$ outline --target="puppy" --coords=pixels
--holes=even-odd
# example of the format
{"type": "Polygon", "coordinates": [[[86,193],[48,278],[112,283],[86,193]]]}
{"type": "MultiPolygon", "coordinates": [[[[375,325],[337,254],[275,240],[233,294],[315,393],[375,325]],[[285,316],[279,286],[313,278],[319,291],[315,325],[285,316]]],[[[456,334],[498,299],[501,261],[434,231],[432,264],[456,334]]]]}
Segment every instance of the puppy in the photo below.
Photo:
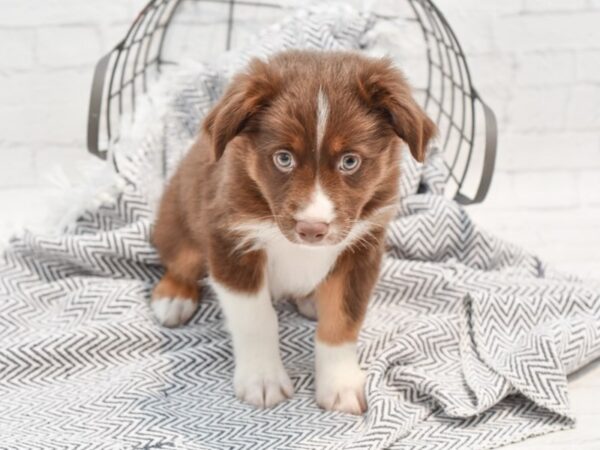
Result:
{"type": "Polygon", "coordinates": [[[400,141],[407,143],[414,158],[422,162],[428,142],[435,132],[435,126],[414,101],[404,77],[388,60],[368,58],[357,54],[294,51],[277,54],[267,62],[253,60],[245,71],[236,76],[219,102],[206,117],[200,135],[182,162],[163,195],[152,239],[167,270],[153,292],[151,305],[158,320],[168,327],[186,323],[197,309],[200,295],[197,281],[207,275],[218,297],[231,335],[235,360],[234,389],[239,399],[259,407],[270,407],[293,395],[293,386],[281,361],[278,338],[278,321],[271,300],[297,298],[302,312],[315,312],[318,319],[315,341],[316,399],[321,408],[356,414],[365,412],[364,377],[357,360],[357,339],[371,293],[377,280],[384,247],[385,227],[394,215],[398,198],[400,141]]]}

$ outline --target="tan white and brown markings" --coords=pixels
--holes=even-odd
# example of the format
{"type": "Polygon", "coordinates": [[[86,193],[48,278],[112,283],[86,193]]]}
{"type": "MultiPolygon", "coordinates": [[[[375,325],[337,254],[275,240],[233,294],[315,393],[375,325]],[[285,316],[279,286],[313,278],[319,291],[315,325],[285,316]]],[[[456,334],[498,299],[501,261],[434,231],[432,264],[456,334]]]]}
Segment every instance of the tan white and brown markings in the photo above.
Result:
{"type": "Polygon", "coordinates": [[[386,225],[393,216],[398,198],[399,148],[403,140],[419,162],[436,128],[415,102],[402,75],[388,60],[368,58],[357,54],[295,51],[278,54],[266,62],[254,60],[245,71],[234,78],[225,94],[206,118],[201,133],[164,192],[153,238],[167,271],[153,292],[152,307],[160,323],[175,327],[188,321],[199,304],[198,280],[207,274],[221,304],[232,339],[235,361],[234,386],[237,397],[258,407],[270,407],[293,395],[293,386],[280,358],[277,317],[271,301],[289,297],[297,300],[300,311],[318,319],[315,343],[317,404],[326,409],[358,414],[365,412],[364,376],[358,364],[356,343],[369,298],[378,277],[386,225]]]}

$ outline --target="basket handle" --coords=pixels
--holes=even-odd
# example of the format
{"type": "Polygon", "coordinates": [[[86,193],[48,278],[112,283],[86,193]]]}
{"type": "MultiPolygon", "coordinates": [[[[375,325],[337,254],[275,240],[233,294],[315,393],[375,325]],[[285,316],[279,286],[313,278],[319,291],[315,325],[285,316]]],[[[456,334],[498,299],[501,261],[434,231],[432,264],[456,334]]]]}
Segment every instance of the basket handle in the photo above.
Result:
{"type": "Polygon", "coordinates": [[[496,158],[498,133],[496,116],[493,111],[481,98],[475,89],[472,89],[474,101],[478,101],[481,105],[484,114],[485,124],[485,142],[483,168],[479,185],[476,193],[473,198],[468,197],[459,192],[456,194],[455,199],[459,204],[465,205],[481,203],[486,197],[490,187],[494,172],[496,158]]]}
{"type": "Polygon", "coordinates": [[[100,127],[101,121],[102,105],[104,97],[104,92],[105,82],[108,71],[108,67],[112,54],[117,49],[114,49],[100,59],[96,65],[93,78],[90,99],[88,116],[87,137],[87,145],[89,152],[98,157],[105,160],[107,157],[107,150],[100,150],[99,145],[100,127]]]}

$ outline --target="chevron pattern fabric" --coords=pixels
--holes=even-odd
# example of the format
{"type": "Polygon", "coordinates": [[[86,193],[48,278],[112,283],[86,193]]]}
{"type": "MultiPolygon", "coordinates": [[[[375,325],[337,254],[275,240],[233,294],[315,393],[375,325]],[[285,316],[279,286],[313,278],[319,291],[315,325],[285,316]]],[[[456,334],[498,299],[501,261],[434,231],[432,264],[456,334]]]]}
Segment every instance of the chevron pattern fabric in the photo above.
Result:
{"type": "Polygon", "coordinates": [[[388,235],[389,250],[361,337],[361,363],[368,373],[367,390],[369,412],[362,418],[321,411],[314,402],[313,357],[314,323],[302,317],[286,302],[277,305],[284,361],[295,385],[295,397],[271,410],[260,411],[236,401],[231,384],[233,361],[230,344],[217,302],[209,290],[192,322],[182,329],[165,329],[156,323],[148,306],[149,292],[163,271],[149,240],[152,214],[145,198],[129,186],[114,203],[83,214],[70,232],[60,236],[23,235],[5,252],[0,269],[0,448],[143,448],[163,447],[207,449],[280,448],[420,449],[489,448],[574,425],[569,411],[566,375],[600,354],[600,293],[574,279],[556,274],[537,258],[478,229],[460,206],[433,192],[405,197],[388,235]]]}
{"type": "MultiPolygon", "coordinates": [[[[231,345],[215,295],[208,288],[192,323],[180,329],[164,329],[152,318],[148,294],[163,272],[150,240],[156,195],[194,133],[198,122],[221,92],[230,64],[218,70],[200,66],[188,67],[166,79],[128,136],[113,150],[127,182],[117,197],[85,212],[61,235],[22,234],[0,258],[0,448],[55,449],[129,448],[226,449],[487,449],[575,425],[568,403],[567,375],[600,355],[600,289],[554,271],[535,256],[478,228],[460,206],[444,197],[439,152],[431,152],[425,167],[403,164],[403,198],[388,234],[388,250],[360,339],[361,364],[367,372],[368,412],[361,418],[319,410],[314,400],[313,343],[315,324],[299,315],[289,302],[277,303],[283,358],[296,390],[294,397],[270,410],[257,410],[236,400],[231,383],[233,364],[231,345]]],[[[294,19],[295,26],[267,29],[265,52],[308,42],[319,48],[358,48],[373,18],[347,10],[342,14],[337,8],[312,10],[294,19]]]]}

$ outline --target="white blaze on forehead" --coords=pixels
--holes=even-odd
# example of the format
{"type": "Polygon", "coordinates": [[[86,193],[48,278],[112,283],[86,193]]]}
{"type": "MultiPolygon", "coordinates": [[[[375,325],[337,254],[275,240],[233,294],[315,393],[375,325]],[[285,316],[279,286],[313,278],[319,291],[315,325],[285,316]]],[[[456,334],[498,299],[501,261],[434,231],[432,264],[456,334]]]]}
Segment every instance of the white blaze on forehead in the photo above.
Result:
{"type": "Polygon", "coordinates": [[[318,181],[313,191],[309,202],[303,210],[299,211],[295,216],[296,221],[318,222],[322,222],[329,223],[333,221],[335,217],[335,206],[318,181]]]}
{"type": "Polygon", "coordinates": [[[327,98],[322,89],[320,88],[318,92],[317,99],[317,124],[316,149],[318,153],[322,142],[326,127],[329,114],[329,103],[327,98]]]}

